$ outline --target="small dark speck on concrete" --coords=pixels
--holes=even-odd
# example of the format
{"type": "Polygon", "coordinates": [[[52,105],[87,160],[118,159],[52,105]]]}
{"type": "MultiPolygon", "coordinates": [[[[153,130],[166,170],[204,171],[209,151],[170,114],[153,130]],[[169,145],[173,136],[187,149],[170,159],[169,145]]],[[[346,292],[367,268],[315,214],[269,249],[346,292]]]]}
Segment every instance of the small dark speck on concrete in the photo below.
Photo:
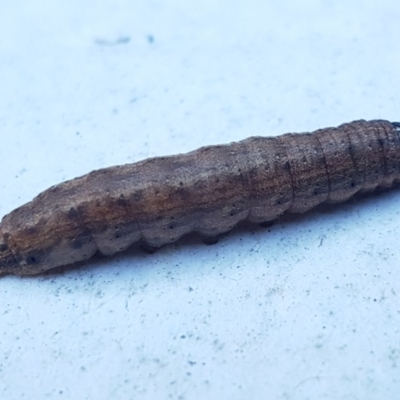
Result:
{"type": "Polygon", "coordinates": [[[128,36],[124,36],[126,37],[121,37],[117,39],[116,44],[125,44],[130,42],[130,37],[128,36]]]}
{"type": "Polygon", "coordinates": [[[103,46],[111,46],[123,44],[126,44],[130,42],[130,37],[128,36],[121,36],[115,40],[97,39],[95,41],[96,44],[103,46]]]}
{"type": "Polygon", "coordinates": [[[15,178],[19,178],[18,177],[26,172],[26,169],[24,168],[22,169],[21,169],[17,175],[16,174],[15,178]]]}

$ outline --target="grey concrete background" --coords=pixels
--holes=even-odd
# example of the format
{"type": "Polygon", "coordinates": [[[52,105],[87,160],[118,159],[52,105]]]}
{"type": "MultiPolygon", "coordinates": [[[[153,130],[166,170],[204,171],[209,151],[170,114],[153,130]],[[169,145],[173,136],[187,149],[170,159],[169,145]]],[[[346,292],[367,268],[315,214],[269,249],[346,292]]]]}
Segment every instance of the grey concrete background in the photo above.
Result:
{"type": "MultiPolygon", "coordinates": [[[[395,399],[400,397],[400,227],[400,191],[394,191],[296,217],[284,217],[268,230],[253,226],[235,230],[214,246],[204,246],[199,239],[189,238],[149,255],[132,251],[113,258],[97,259],[85,266],[59,274],[33,278],[5,277],[0,280],[0,399],[6,399],[312,399],[395,399]]],[[[102,167],[136,161],[147,157],[189,151],[203,145],[239,140],[252,135],[270,135],[311,130],[361,118],[399,120],[400,56],[400,2],[388,0],[376,1],[217,1],[39,0],[2,2],[0,17],[0,216],[5,214],[53,184],[102,167]]]]}

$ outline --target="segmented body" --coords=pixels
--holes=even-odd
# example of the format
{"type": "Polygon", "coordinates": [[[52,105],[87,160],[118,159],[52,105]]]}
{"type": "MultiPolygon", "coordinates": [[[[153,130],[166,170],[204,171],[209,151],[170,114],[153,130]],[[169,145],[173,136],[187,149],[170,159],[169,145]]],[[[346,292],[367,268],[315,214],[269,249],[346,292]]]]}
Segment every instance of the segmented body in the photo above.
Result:
{"type": "Polygon", "coordinates": [[[400,180],[400,124],[381,120],[369,121],[357,121],[334,128],[321,129],[312,133],[288,134],[276,137],[253,137],[233,144],[204,147],[187,154],[149,159],[141,162],[94,171],[84,176],[56,185],[43,192],[32,201],[6,215],[0,225],[0,273],[35,274],[56,267],[90,259],[97,251],[109,256],[125,249],[135,242],[142,241],[151,246],[158,247],[175,241],[185,234],[194,231],[209,237],[228,231],[240,221],[264,222],[275,219],[286,211],[303,213],[324,202],[343,202],[358,192],[371,191],[378,187],[387,188],[400,180]]]}

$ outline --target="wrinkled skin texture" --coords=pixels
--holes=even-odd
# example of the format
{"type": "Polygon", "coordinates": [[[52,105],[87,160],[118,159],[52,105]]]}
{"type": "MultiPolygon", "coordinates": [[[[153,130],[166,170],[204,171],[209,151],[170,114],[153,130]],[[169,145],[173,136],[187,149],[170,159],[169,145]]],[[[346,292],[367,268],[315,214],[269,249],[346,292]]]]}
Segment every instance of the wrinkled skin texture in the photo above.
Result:
{"type": "Polygon", "coordinates": [[[102,169],[52,187],[43,192],[32,201],[16,209],[4,217],[0,225],[0,273],[10,273],[23,275],[34,274],[88,259],[98,252],[109,256],[139,241],[154,248],[175,241],[187,233],[195,231],[209,238],[230,230],[240,221],[264,222],[274,220],[286,211],[303,213],[324,202],[335,203],[345,201],[358,192],[368,192],[378,187],[387,189],[400,180],[400,124],[380,120],[372,121],[357,121],[334,128],[321,129],[312,133],[288,134],[276,137],[253,137],[240,142],[224,145],[204,147],[187,154],[150,159],[132,164],[102,169]]]}

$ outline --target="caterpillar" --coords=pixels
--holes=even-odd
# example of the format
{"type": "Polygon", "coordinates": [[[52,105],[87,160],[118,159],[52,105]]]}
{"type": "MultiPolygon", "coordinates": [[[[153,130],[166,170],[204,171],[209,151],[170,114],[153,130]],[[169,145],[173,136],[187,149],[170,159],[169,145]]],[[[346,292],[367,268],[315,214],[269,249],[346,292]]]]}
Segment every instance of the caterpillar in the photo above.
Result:
{"type": "Polygon", "coordinates": [[[257,223],[274,220],[284,212],[303,213],[322,203],[336,203],[345,201],[358,192],[368,192],[378,188],[388,188],[400,181],[400,123],[379,120],[367,121],[361,120],[330,128],[317,130],[311,133],[294,134],[290,133],[275,137],[253,137],[229,144],[204,147],[186,154],[148,159],[136,163],[96,170],[86,175],[50,187],[31,201],[3,217],[0,226],[0,274],[15,274],[22,275],[37,274],[56,267],[64,266],[89,259],[98,252],[104,255],[113,255],[140,241],[155,248],[176,241],[185,234],[195,231],[207,238],[212,238],[233,228],[239,221],[246,220],[257,223]]]}

